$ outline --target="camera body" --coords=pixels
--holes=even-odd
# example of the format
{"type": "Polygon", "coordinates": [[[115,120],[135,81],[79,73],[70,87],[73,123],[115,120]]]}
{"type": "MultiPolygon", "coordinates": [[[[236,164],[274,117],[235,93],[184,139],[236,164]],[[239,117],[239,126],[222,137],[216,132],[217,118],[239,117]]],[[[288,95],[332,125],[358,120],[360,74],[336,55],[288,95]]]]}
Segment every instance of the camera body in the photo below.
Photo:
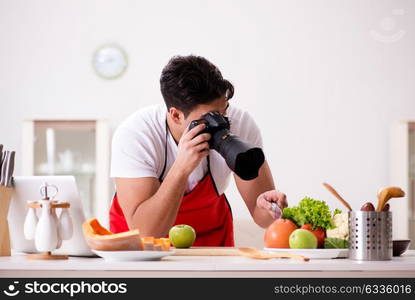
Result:
{"type": "Polygon", "coordinates": [[[261,167],[265,160],[264,154],[261,148],[253,146],[242,140],[238,137],[230,133],[230,124],[229,119],[218,112],[207,112],[201,119],[192,121],[189,127],[189,130],[202,123],[206,125],[206,128],[198,134],[207,133],[211,134],[211,138],[209,141],[210,148],[216,150],[225,160],[230,169],[236,173],[241,178],[245,180],[252,180],[258,176],[259,168],[261,167]]]}
{"type": "Polygon", "coordinates": [[[206,128],[198,134],[207,133],[211,134],[211,138],[209,141],[209,145],[211,148],[215,148],[215,144],[217,144],[216,137],[218,133],[222,133],[223,135],[220,139],[224,139],[229,136],[230,124],[229,119],[225,116],[224,116],[217,112],[209,112],[202,116],[202,119],[192,121],[189,127],[189,131],[190,130],[200,124],[206,124],[206,128]]]}

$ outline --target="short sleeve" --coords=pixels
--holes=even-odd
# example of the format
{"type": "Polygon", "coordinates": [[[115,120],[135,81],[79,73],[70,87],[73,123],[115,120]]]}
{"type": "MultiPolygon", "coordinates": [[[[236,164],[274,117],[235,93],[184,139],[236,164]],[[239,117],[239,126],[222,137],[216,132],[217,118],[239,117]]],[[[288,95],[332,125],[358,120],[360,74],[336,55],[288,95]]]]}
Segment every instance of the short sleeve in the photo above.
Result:
{"type": "Polygon", "coordinates": [[[138,132],[134,132],[124,127],[120,127],[115,131],[112,141],[111,168],[111,178],[129,178],[152,177],[157,178],[156,153],[155,148],[148,136],[143,133],[138,132]]]}
{"type": "Polygon", "coordinates": [[[259,128],[254,120],[248,112],[244,111],[238,109],[231,117],[231,131],[237,135],[242,139],[249,143],[258,147],[262,148],[263,146],[262,136],[259,128]]]}
{"type": "Polygon", "coordinates": [[[254,145],[261,148],[263,147],[263,142],[261,133],[259,128],[254,120],[249,113],[245,112],[244,115],[244,123],[246,124],[247,128],[246,133],[247,131],[247,138],[246,136],[247,141],[248,141],[254,145]]]}

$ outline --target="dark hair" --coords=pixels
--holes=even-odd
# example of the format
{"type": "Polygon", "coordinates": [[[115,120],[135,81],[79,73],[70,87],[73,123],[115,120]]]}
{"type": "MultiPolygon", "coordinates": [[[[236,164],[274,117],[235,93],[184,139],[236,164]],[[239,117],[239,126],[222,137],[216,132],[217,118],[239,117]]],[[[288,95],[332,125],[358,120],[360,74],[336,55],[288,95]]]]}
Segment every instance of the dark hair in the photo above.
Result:
{"type": "Polygon", "coordinates": [[[229,81],[224,79],[218,68],[206,59],[200,56],[188,55],[190,56],[174,56],[163,69],[160,80],[160,86],[162,95],[166,104],[167,108],[174,107],[181,110],[187,116],[197,105],[209,103],[216,99],[226,95],[227,99],[232,98],[234,91],[234,87],[229,81]]]}

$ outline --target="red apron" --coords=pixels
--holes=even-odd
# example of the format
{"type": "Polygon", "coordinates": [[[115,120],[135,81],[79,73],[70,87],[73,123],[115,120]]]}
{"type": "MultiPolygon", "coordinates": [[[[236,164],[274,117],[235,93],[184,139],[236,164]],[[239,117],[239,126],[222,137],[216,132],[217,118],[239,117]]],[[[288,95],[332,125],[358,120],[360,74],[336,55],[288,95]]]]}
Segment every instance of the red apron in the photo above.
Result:
{"type": "MultiPolygon", "coordinates": [[[[183,196],[174,225],[181,224],[186,224],[192,226],[196,232],[196,240],[193,246],[234,246],[233,225],[232,214],[230,206],[224,194],[219,195],[210,170],[210,161],[208,156],[208,172],[202,180],[194,187],[192,191],[183,196]]],[[[115,233],[123,232],[130,230],[128,226],[116,195],[115,194],[110,211],[110,230],[115,233]]],[[[167,160],[167,149],[166,147],[165,158],[165,164],[161,175],[159,179],[161,181],[165,171],[167,160]]],[[[167,124],[166,126],[166,138],[167,136],[167,124]]]]}

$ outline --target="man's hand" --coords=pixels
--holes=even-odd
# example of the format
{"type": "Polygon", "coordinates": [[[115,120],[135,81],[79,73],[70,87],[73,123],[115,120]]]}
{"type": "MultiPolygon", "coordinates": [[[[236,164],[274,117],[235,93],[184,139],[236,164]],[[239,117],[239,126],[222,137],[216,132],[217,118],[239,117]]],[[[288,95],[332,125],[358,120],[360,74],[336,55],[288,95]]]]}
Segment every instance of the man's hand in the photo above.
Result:
{"type": "Polygon", "coordinates": [[[207,133],[199,134],[202,130],[206,128],[206,124],[200,124],[190,130],[186,129],[181,138],[178,145],[178,154],[176,160],[174,164],[188,175],[198,166],[201,160],[209,154],[209,146],[208,141],[211,137],[211,135],[207,133]]]}
{"type": "Polygon", "coordinates": [[[284,208],[288,206],[286,199],[286,195],[283,193],[279,191],[275,190],[270,190],[259,195],[257,199],[257,206],[264,209],[275,219],[280,217],[284,208]],[[279,206],[276,208],[276,212],[273,208],[273,205],[275,205],[275,204],[279,206]],[[279,207],[280,209],[277,208],[279,207]]]}

